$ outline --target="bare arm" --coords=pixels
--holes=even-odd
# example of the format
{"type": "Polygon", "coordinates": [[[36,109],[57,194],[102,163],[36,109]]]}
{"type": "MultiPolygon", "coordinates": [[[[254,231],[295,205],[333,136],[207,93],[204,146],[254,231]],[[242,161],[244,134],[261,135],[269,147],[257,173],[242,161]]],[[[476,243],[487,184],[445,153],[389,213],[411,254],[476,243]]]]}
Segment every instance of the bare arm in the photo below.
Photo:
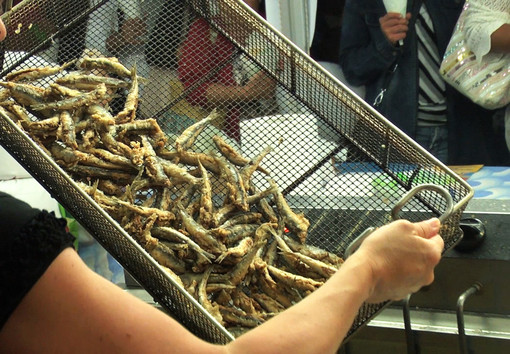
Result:
{"type": "Polygon", "coordinates": [[[242,86],[228,86],[216,83],[212,84],[207,88],[206,95],[208,102],[213,105],[220,104],[230,104],[253,100],[271,98],[274,94],[276,85],[275,81],[268,76],[262,71],[260,71],[252,77],[249,82],[242,86]]]}
{"type": "Polygon", "coordinates": [[[494,52],[506,53],[510,53],[510,24],[504,24],[494,32],[492,33],[491,38],[491,51],[494,52]]]}
{"type": "Polygon", "coordinates": [[[353,254],[326,284],[296,305],[225,346],[212,345],[197,338],[166,314],[134,297],[92,271],[84,264],[74,250],[68,248],[59,255],[23,300],[0,332],[0,346],[7,352],[44,352],[123,353],[139,352],[148,353],[279,353],[286,352],[321,353],[336,352],[364,300],[378,302],[388,299],[398,299],[432,281],[434,267],[439,260],[443,244],[437,233],[440,223],[436,220],[414,224],[402,220],[381,228],[366,239],[358,251],[353,254]]]}
{"type": "Polygon", "coordinates": [[[125,292],[119,287],[90,270],[82,261],[74,250],[68,248],[59,255],[27,295],[9,319],[0,333],[0,346],[7,352],[43,353],[47,352],[106,353],[148,353],[169,351],[177,353],[205,351],[210,345],[197,339],[171,318],[152,306],[125,292]]]}

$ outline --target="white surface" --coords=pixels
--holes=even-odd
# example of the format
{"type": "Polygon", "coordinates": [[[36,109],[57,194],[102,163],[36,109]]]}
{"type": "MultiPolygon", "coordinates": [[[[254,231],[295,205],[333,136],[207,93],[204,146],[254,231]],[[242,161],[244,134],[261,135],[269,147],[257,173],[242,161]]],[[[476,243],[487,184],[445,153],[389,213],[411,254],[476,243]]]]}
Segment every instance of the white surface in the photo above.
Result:
{"type": "Polygon", "coordinates": [[[58,210],[58,203],[4,148],[0,146],[0,160],[2,163],[0,169],[0,191],[7,193],[31,205],[32,207],[40,209],[45,209],[49,211],[54,211],[57,216],[61,216],[58,210]]]}
{"type": "Polygon", "coordinates": [[[56,216],[60,216],[60,213],[58,209],[58,202],[33,178],[24,178],[22,179],[16,179],[0,181],[0,191],[7,193],[27,203],[33,207],[39,209],[44,209],[50,211],[54,211],[56,216]]]}
{"type": "Polygon", "coordinates": [[[0,168],[0,180],[9,180],[15,178],[31,178],[31,175],[11,156],[4,148],[0,146],[0,159],[1,163],[0,168]]]}
{"type": "MultiPolygon", "coordinates": [[[[34,67],[41,67],[57,65],[56,60],[57,46],[53,46],[47,50],[42,52],[37,56],[31,56],[26,59],[23,63],[23,68],[34,67]]],[[[7,51],[4,58],[3,69],[7,69],[8,67],[12,65],[28,53],[22,51],[18,52],[7,51]]]]}
{"type": "Polygon", "coordinates": [[[324,194],[332,196],[370,197],[373,196],[373,180],[378,177],[380,177],[380,174],[367,172],[363,173],[349,173],[337,174],[327,181],[324,187],[323,192],[324,194]]]}
{"type": "MultiPolygon", "coordinates": [[[[277,177],[273,176],[280,188],[284,189],[296,180],[295,179],[326,156],[328,152],[335,148],[336,144],[322,138],[318,135],[317,118],[312,115],[298,114],[283,114],[252,119],[241,122],[241,150],[244,156],[252,158],[258,154],[267,146],[271,146],[272,150],[262,161],[261,165],[269,170],[278,168],[277,177]]],[[[311,190],[317,190],[320,186],[307,184],[305,180],[299,187],[311,190]]],[[[262,189],[266,186],[257,186],[262,189]]]]}
{"type": "Polygon", "coordinates": [[[406,12],[407,0],[383,0],[383,2],[388,13],[389,12],[393,12],[400,13],[404,18],[406,14],[406,12]]]}

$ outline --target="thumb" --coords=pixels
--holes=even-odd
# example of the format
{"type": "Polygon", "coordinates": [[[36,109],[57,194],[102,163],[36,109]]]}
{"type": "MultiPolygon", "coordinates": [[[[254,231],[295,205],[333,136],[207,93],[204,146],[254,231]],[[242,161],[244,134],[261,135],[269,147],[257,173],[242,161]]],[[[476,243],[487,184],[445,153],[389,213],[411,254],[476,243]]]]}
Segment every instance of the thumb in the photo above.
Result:
{"type": "Polygon", "coordinates": [[[431,218],[431,219],[415,223],[416,229],[418,236],[429,239],[438,234],[441,224],[439,219],[437,218],[431,218]]]}

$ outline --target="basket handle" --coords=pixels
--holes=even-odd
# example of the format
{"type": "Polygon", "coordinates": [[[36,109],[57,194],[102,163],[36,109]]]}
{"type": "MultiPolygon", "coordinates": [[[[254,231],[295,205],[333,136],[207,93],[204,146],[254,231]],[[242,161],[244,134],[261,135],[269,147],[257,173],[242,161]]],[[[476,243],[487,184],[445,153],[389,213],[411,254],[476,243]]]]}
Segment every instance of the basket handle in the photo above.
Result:
{"type": "MultiPolygon", "coordinates": [[[[433,184],[422,184],[413,188],[399,200],[391,210],[391,216],[393,220],[398,220],[399,218],[398,214],[406,203],[415,195],[422,190],[432,190],[442,195],[445,199],[447,203],[446,210],[438,217],[441,223],[453,213],[453,200],[449,192],[443,187],[433,184]]],[[[369,227],[351,242],[344,253],[344,258],[346,259],[359,248],[361,244],[376,228],[374,227],[369,227]]]]}
{"type": "Polygon", "coordinates": [[[438,185],[432,184],[421,184],[411,189],[401,200],[396,203],[391,212],[392,219],[395,220],[399,219],[398,214],[404,205],[415,195],[419,192],[423,190],[431,190],[436,192],[444,197],[447,203],[445,211],[439,217],[441,224],[446,219],[452,214],[454,205],[452,197],[448,191],[443,187],[438,185]]]}

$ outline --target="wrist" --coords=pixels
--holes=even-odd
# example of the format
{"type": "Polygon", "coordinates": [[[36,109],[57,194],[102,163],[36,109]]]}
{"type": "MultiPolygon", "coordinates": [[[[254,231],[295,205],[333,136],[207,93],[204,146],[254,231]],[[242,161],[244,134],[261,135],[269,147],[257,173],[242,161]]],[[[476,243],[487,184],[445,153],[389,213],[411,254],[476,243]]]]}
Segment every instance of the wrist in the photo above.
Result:
{"type": "Polygon", "coordinates": [[[367,255],[363,254],[363,250],[358,250],[344,262],[340,269],[341,269],[356,279],[352,282],[356,285],[356,290],[360,299],[365,301],[373,296],[376,288],[377,280],[378,282],[372,263],[367,255]]]}

